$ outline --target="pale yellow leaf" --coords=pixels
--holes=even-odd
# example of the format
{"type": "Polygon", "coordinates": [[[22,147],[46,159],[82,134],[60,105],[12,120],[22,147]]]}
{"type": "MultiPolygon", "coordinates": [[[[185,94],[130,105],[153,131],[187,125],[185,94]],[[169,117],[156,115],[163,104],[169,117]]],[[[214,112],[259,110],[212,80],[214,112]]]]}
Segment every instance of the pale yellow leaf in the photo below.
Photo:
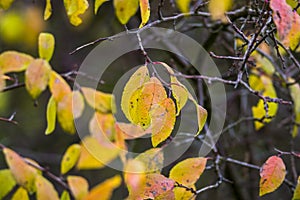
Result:
{"type": "Polygon", "coordinates": [[[207,119],[207,110],[197,103],[197,102],[191,94],[189,92],[189,94],[188,98],[193,102],[196,107],[197,116],[198,124],[198,130],[196,134],[197,136],[200,133],[204,126],[207,119]]]}
{"type": "Polygon", "coordinates": [[[142,21],[139,27],[140,28],[144,26],[148,21],[150,16],[150,5],[149,0],[139,0],[140,7],[141,17],[142,21]]]}
{"type": "Polygon", "coordinates": [[[72,106],[73,98],[73,94],[71,93],[64,95],[63,99],[57,102],[57,115],[58,121],[63,130],[71,134],[74,134],[76,130],[75,131],[75,126],[73,112],[72,106]]]}
{"type": "Polygon", "coordinates": [[[56,102],[60,102],[65,96],[71,93],[71,89],[69,85],[67,83],[59,74],[54,71],[51,71],[50,74],[49,82],[48,84],[53,97],[54,98],[56,102]]]}
{"type": "Polygon", "coordinates": [[[22,53],[21,53],[14,51],[6,51],[1,54],[0,55],[0,70],[1,70],[3,74],[11,72],[19,72],[24,71],[33,60],[33,58],[29,55],[22,53]]]}
{"type": "Polygon", "coordinates": [[[89,4],[87,0],[64,0],[64,4],[67,14],[69,18],[70,23],[75,26],[77,26],[81,24],[82,23],[82,19],[79,16],[85,13],[89,6],[89,4]]]}
{"type": "Polygon", "coordinates": [[[39,36],[38,41],[39,53],[39,57],[48,61],[50,61],[52,57],[54,50],[55,44],[55,40],[54,36],[50,33],[40,33],[39,36]]]}
{"type": "Polygon", "coordinates": [[[108,143],[108,147],[110,145],[112,140],[114,140],[115,136],[115,119],[113,114],[109,113],[105,114],[97,112],[95,112],[95,113],[91,120],[90,121],[89,126],[89,130],[91,134],[91,136],[95,137],[102,145],[104,145],[108,143]]]}
{"type": "Polygon", "coordinates": [[[138,4],[138,0],[115,0],[113,1],[116,15],[119,21],[123,24],[127,24],[127,23],[132,16],[136,13],[139,5],[138,4]]]}
{"type": "Polygon", "coordinates": [[[73,106],[73,113],[74,119],[75,119],[79,118],[82,114],[83,113],[85,104],[84,103],[84,99],[81,93],[77,90],[72,92],[73,102],[72,100],[73,106]]]}
{"type": "Polygon", "coordinates": [[[79,158],[81,150],[81,146],[78,144],[74,144],[70,146],[69,146],[65,153],[64,154],[61,163],[61,174],[65,174],[66,173],[73,168],[76,164],[79,158]]]}
{"type": "Polygon", "coordinates": [[[221,0],[223,1],[217,0],[210,0],[208,6],[209,11],[213,20],[220,20],[224,23],[227,23],[227,19],[225,13],[231,9],[233,3],[232,0],[221,0]]]}
{"type": "Polygon", "coordinates": [[[59,197],[57,192],[51,182],[47,180],[47,179],[40,175],[37,175],[36,178],[36,187],[37,189],[36,194],[36,198],[39,200],[59,200],[59,197]]]}
{"type": "Polygon", "coordinates": [[[145,172],[150,173],[160,173],[160,172],[163,167],[164,161],[164,157],[163,152],[161,148],[153,148],[149,149],[135,157],[134,160],[136,160],[143,163],[145,168],[145,172]]]}
{"type": "Polygon", "coordinates": [[[0,70],[0,92],[2,92],[6,85],[5,77],[0,70]]]}
{"type": "Polygon", "coordinates": [[[182,13],[186,13],[189,12],[190,8],[190,6],[191,0],[176,0],[176,4],[178,8],[182,13]]]}
{"type": "Polygon", "coordinates": [[[50,134],[54,131],[56,123],[56,118],[57,106],[55,101],[52,95],[49,99],[47,106],[46,117],[47,115],[47,127],[45,133],[46,135],[50,134]]]}
{"type": "Polygon", "coordinates": [[[42,59],[37,59],[33,61],[32,61],[26,70],[25,75],[25,85],[27,90],[33,99],[36,99],[46,88],[48,84],[50,72],[51,72],[51,68],[48,62],[42,59]]]}
{"type": "Polygon", "coordinates": [[[78,176],[68,176],[67,179],[68,184],[72,193],[73,197],[75,197],[76,200],[83,200],[87,196],[88,192],[89,185],[86,179],[82,177],[78,176]]]}
{"type": "Polygon", "coordinates": [[[46,4],[44,12],[44,20],[47,20],[51,17],[52,13],[52,9],[51,0],[46,0],[46,4]]]}
{"type": "Polygon", "coordinates": [[[12,197],[12,199],[10,200],[29,200],[28,192],[22,187],[19,187],[17,191],[16,191],[12,197]]]}
{"type": "Polygon", "coordinates": [[[97,14],[99,8],[100,8],[102,4],[110,0],[95,0],[94,9],[94,13],[97,14]]]}

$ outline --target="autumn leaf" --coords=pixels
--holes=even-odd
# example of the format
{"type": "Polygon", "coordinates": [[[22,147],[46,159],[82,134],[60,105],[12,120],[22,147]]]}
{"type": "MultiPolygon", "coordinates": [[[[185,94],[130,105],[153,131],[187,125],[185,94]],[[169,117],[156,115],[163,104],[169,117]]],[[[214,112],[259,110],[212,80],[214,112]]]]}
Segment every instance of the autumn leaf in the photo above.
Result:
{"type": "Polygon", "coordinates": [[[51,0],[46,0],[46,3],[44,13],[44,20],[48,20],[50,18],[52,13],[52,9],[51,0]]]}
{"type": "Polygon", "coordinates": [[[231,9],[232,5],[232,0],[225,0],[221,1],[217,0],[210,0],[208,6],[209,11],[211,15],[212,20],[220,20],[224,23],[227,23],[227,19],[225,13],[231,9]]]}
{"type": "Polygon", "coordinates": [[[64,154],[61,163],[61,174],[65,174],[66,173],[75,166],[79,158],[81,150],[81,146],[78,144],[74,144],[70,146],[69,146],[65,153],[64,154]]]}
{"type": "Polygon", "coordinates": [[[148,21],[150,16],[150,7],[149,0],[139,0],[140,7],[141,17],[142,21],[139,27],[140,28],[144,26],[148,21]]]}
{"type": "Polygon", "coordinates": [[[77,163],[76,168],[80,170],[84,170],[97,169],[104,167],[103,163],[98,160],[95,156],[93,156],[85,146],[86,145],[81,144],[81,151],[80,156],[77,163]]]}
{"type": "Polygon", "coordinates": [[[206,165],[207,158],[199,157],[195,158],[189,158],[182,161],[178,163],[171,169],[170,173],[169,178],[177,182],[186,186],[190,186],[196,183],[196,182],[199,178],[205,169],[206,165]]]}
{"type": "Polygon", "coordinates": [[[50,134],[54,131],[56,122],[56,116],[57,106],[55,101],[52,95],[49,99],[47,106],[46,116],[47,120],[47,127],[45,133],[46,135],[50,134]]]}
{"type": "Polygon", "coordinates": [[[0,8],[5,9],[3,10],[7,10],[11,5],[14,1],[15,0],[1,0],[0,3],[0,8]]]}
{"type": "Polygon", "coordinates": [[[64,97],[72,92],[70,87],[67,83],[59,74],[54,71],[51,71],[50,74],[49,82],[48,84],[53,97],[54,98],[56,102],[60,102],[64,97]]]}
{"type": "Polygon", "coordinates": [[[117,125],[119,130],[125,139],[130,140],[128,139],[133,139],[141,137],[149,133],[151,133],[151,130],[149,129],[145,130],[141,127],[140,126],[129,123],[124,123],[118,122],[116,123],[117,125]]]}
{"type": "Polygon", "coordinates": [[[33,99],[36,99],[46,88],[48,84],[49,79],[49,75],[51,71],[51,68],[48,62],[42,59],[37,59],[33,61],[32,61],[26,70],[25,75],[25,85],[27,90],[33,99]]]}
{"type": "Polygon", "coordinates": [[[85,99],[90,106],[97,111],[104,113],[110,112],[115,113],[116,111],[116,109],[114,97],[112,94],[104,93],[91,88],[86,87],[82,87],[81,89],[83,93],[85,99]]]}
{"type": "Polygon", "coordinates": [[[105,181],[92,188],[88,195],[87,196],[84,200],[98,200],[101,195],[101,200],[107,200],[111,199],[112,194],[115,189],[119,187],[122,181],[120,175],[117,175],[113,177],[105,180],[105,181]]]}
{"type": "MultiPolygon", "coordinates": [[[[173,191],[174,191],[175,200],[179,199],[182,200],[194,200],[195,198],[195,194],[190,191],[191,190],[186,190],[185,188],[179,187],[175,187],[173,191]]],[[[195,186],[193,185],[189,186],[189,188],[191,188],[195,190],[196,190],[195,186]]]]}
{"type": "Polygon", "coordinates": [[[67,179],[68,184],[72,193],[73,197],[75,197],[76,200],[84,200],[88,193],[88,191],[89,186],[87,180],[85,178],[78,176],[68,176],[67,179]]]}
{"type": "Polygon", "coordinates": [[[188,98],[193,102],[196,108],[198,124],[198,130],[196,134],[197,136],[200,133],[204,126],[207,119],[207,110],[197,103],[197,102],[193,96],[189,93],[189,94],[188,98]]]}
{"type": "Polygon", "coordinates": [[[13,189],[16,184],[16,182],[10,170],[8,169],[4,169],[0,170],[0,180],[6,180],[4,181],[0,181],[0,189],[1,187],[0,194],[0,199],[2,199],[13,189]]]}
{"type": "Polygon", "coordinates": [[[0,70],[0,92],[2,92],[6,85],[5,77],[0,70]]]}
{"type": "Polygon", "coordinates": [[[131,105],[130,102],[130,100],[132,96],[136,91],[136,90],[144,85],[144,83],[150,80],[149,73],[149,72],[146,66],[142,66],[136,70],[127,82],[125,86],[122,94],[121,103],[121,108],[126,117],[129,121],[132,121],[129,110],[131,105]]]}
{"type": "Polygon", "coordinates": [[[273,19],[276,26],[279,38],[286,47],[290,47],[293,51],[298,45],[300,40],[300,17],[297,12],[294,12],[291,6],[286,3],[286,1],[278,0],[271,0],[270,3],[270,7],[273,11],[273,19]]]}
{"type": "Polygon", "coordinates": [[[84,99],[82,95],[79,91],[80,90],[75,90],[77,91],[72,91],[72,101],[73,113],[74,119],[75,119],[79,118],[82,114],[84,110],[85,105],[84,103],[84,99]]]}
{"type": "Polygon", "coordinates": [[[110,0],[95,0],[94,8],[94,12],[96,15],[99,8],[100,8],[102,4],[110,0]]]}
{"type": "Polygon", "coordinates": [[[113,1],[116,15],[119,21],[123,24],[127,24],[127,23],[132,16],[136,13],[139,5],[138,4],[138,0],[115,0],[113,1]]]}
{"type": "MultiPolygon", "coordinates": [[[[167,200],[165,199],[170,200],[175,200],[175,196],[174,192],[177,188],[172,189],[174,190],[169,190],[166,192],[159,195],[154,199],[157,200],[167,200]]],[[[180,199],[179,197],[178,199],[180,199]]]]}
{"type": "Polygon", "coordinates": [[[57,102],[57,115],[58,121],[60,124],[63,130],[71,134],[74,134],[76,130],[75,129],[74,119],[73,112],[72,104],[73,102],[73,94],[71,93],[64,95],[63,99],[57,102]]]}
{"type": "Polygon", "coordinates": [[[69,18],[70,23],[75,26],[77,26],[81,24],[82,23],[82,19],[78,16],[85,13],[89,6],[89,4],[87,0],[64,0],[64,4],[67,14],[69,18]]]}
{"type": "Polygon", "coordinates": [[[70,195],[68,192],[69,191],[64,190],[61,195],[60,200],[71,200],[70,195]]]}
{"type": "Polygon", "coordinates": [[[163,156],[163,152],[161,148],[152,148],[145,151],[134,158],[134,160],[136,160],[143,163],[145,167],[145,172],[150,173],[160,173],[160,172],[163,167],[164,158],[163,156]]]}
{"type": "Polygon", "coordinates": [[[10,200],[29,200],[28,192],[22,187],[19,187],[12,197],[12,199],[10,200]]]}
{"type": "Polygon", "coordinates": [[[31,166],[26,163],[23,158],[18,155],[17,153],[10,149],[4,147],[3,151],[7,164],[8,165],[13,176],[17,183],[26,189],[29,193],[33,193],[36,189],[35,185],[35,181],[37,174],[37,170],[35,169],[31,166]]]}
{"type": "Polygon", "coordinates": [[[166,99],[162,101],[159,105],[155,106],[151,111],[152,127],[151,126],[152,134],[151,138],[152,144],[155,147],[159,144],[167,139],[171,134],[175,124],[176,118],[176,114],[175,105],[172,99],[170,98],[166,98],[166,99]]]}
{"type": "Polygon", "coordinates": [[[39,53],[39,57],[48,61],[51,59],[54,51],[55,44],[55,40],[54,36],[50,33],[40,33],[39,36],[38,41],[39,53]]]}
{"type": "Polygon", "coordinates": [[[0,55],[0,70],[1,70],[3,74],[11,72],[19,72],[24,71],[33,60],[33,59],[30,55],[13,51],[6,51],[1,54],[0,55]]]}
{"type": "Polygon", "coordinates": [[[48,199],[55,200],[59,200],[58,194],[51,182],[50,183],[47,179],[40,175],[37,175],[36,178],[36,187],[37,189],[36,194],[36,198],[39,200],[50,200],[48,199]]]}
{"type": "Polygon", "coordinates": [[[153,199],[162,194],[168,192],[168,191],[173,189],[174,187],[175,182],[172,180],[160,174],[148,174],[146,177],[146,185],[143,191],[141,198],[145,199],[150,198],[148,199],[153,199]]]}
{"type": "Polygon", "coordinates": [[[298,179],[296,188],[295,188],[292,200],[300,200],[300,177],[299,175],[298,179]]]}
{"type": "Polygon", "coordinates": [[[182,13],[186,13],[189,12],[190,8],[190,6],[191,0],[177,0],[175,1],[178,8],[182,13]]]}
{"type": "Polygon", "coordinates": [[[263,165],[260,171],[260,187],[259,185],[260,190],[259,195],[262,196],[268,193],[275,191],[283,182],[285,178],[286,174],[286,168],[284,163],[280,157],[276,156],[272,156],[267,159],[267,160],[263,165]]]}

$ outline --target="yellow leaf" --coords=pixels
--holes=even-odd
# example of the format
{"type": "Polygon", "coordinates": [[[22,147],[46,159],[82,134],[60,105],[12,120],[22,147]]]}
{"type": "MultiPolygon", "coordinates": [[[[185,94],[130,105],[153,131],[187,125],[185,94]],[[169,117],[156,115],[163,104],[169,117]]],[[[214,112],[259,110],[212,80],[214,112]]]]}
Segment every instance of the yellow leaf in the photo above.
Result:
{"type": "Polygon", "coordinates": [[[77,26],[81,24],[82,23],[82,19],[78,16],[85,13],[89,6],[89,4],[87,0],[64,0],[64,5],[68,16],[71,24],[75,26],[77,26]]]}
{"type": "Polygon", "coordinates": [[[87,180],[85,178],[78,176],[68,176],[67,179],[68,184],[72,193],[76,200],[82,200],[87,196],[88,192],[89,185],[88,184],[87,180]]]}
{"type": "Polygon", "coordinates": [[[26,189],[29,193],[33,193],[36,190],[35,185],[35,181],[37,174],[37,170],[32,167],[26,163],[22,157],[21,157],[15,152],[10,149],[4,147],[3,151],[7,163],[10,169],[13,176],[18,184],[26,189]]]}
{"type": "Polygon", "coordinates": [[[0,70],[0,92],[2,92],[6,85],[5,78],[5,77],[0,70]]]}
{"type": "Polygon", "coordinates": [[[296,188],[295,188],[292,200],[300,200],[300,177],[299,175],[298,179],[296,188]]]}
{"type": "Polygon", "coordinates": [[[85,104],[84,103],[84,99],[81,93],[77,90],[78,91],[73,91],[72,94],[73,99],[72,103],[73,109],[73,115],[75,119],[79,118],[82,114],[83,113],[85,104]]]}
{"type": "Polygon", "coordinates": [[[50,75],[49,82],[48,84],[53,97],[54,98],[56,102],[60,102],[65,96],[71,93],[71,89],[69,85],[67,83],[59,74],[54,71],[51,71],[50,75]]]}
{"type": "Polygon", "coordinates": [[[33,58],[29,55],[22,53],[21,53],[14,51],[6,51],[1,54],[0,55],[0,70],[1,70],[3,74],[11,72],[19,72],[24,71],[33,60],[33,58]]]}
{"type": "Polygon", "coordinates": [[[144,26],[148,21],[150,16],[150,7],[149,0],[139,0],[140,7],[141,17],[142,21],[139,27],[140,28],[144,26]]]}
{"type": "Polygon", "coordinates": [[[39,53],[39,57],[48,61],[50,61],[52,57],[54,50],[55,44],[55,40],[54,36],[50,33],[40,33],[39,36],[38,41],[39,53]]]}
{"type": "Polygon", "coordinates": [[[103,165],[107,164],[113,160],[119,155],[120,149],[112,143],[108,146],[108,143],[104,145],[103,145],[95,138],[90,136],[86,136],[82,141],[82,150],[77,166],[78,169],[90,169],[99,168],[103,167],[103,165]]]}
{"type": "Polygon", "coordinates": [[[154,107],[151,111],[152,127],[151,125],[152,134],[151,138],[152,144],[155,147],[159,144],[167,139],[171,134],[175,124],[176,118],[175,104],[171,98],[167,98],[164,100],[159,104],[154,107]]]}
{"type": "Polygon", "coordinates": [[[61,163],[61,174],[64,174],[68,172],[68,171],[74,167],[78,160],[80,155],[81,150],[81,146],[78,144],[72,144],[74,145],[69,146],[65,153],[64,154],[61,163]]]}
{"type": "Polygon", "coordinates": [[[189,158],[182,161],[178,163],[171,169],[170,173],[169,178],[177,182],[186,186],[191,186],[195,184],[197,180],[198,180],[205,169],[206,165],[207,158],[199,157],[195,158],[189,158]]]}
{"type": "Polygon", "coordinates": [[[89,126],[89,130],[92,136],[96,138],[101,144],[105,145],[106,143],[110,144],[113,139],[114,141],[115,133],[115,119],[112,113],[105,114],[96,112],[95,113],[91,120],[90,121],[89,126]]]}
{"type": "Polygon", "coordinates": [[[23,187],[19,187],[18,189],[14,194],[12,198],[12,200],[29,200],[29,197],[27,192],[23,187]]]}
{"type": "Polygon", "coordinates": [[[263,165],[260,171],[260,182],[259,189],[260,187],[259,196],[262,196],[268,193],[275,191],[283,182],[285,178],[286,174],[286,169],[285,165],[283,161],[280,157],[276,156],[272,156],[267,159],[267,160],[263,165]]]}
{"type": "Polygon", "coordinates": [[[51,71],[51,68],[48,62],[42,59],[37,59],[33,61],[32,61],[26,70],[25,75],[25,85],[27,90],[33,99],[35,99],[46,89],[49,79],[49,75],[51,71]]]}
{"type": "Polygon", "coordinates": [[[123,24],[127,24],[127,23],[131,17],[135,14],[137,10],[139,5],[138,4],[138,0],[115,0],[113,1],[116,15],[119,21],[123,24]]]}
{"type": "Polygon", "coordinates": [[[58,194],[51,182],[50,182],[42,176],[41,175],[37,175],[36,178],[36,187],[37,189],[36,194],[36,198],[39,200],[59,200],[58,194]]]}
{"type": "Polygon", "coordinates": [[[71,93],[67,94],[65,94],[65,96],[61,100],[57,102],[57,115],[58,121],[60,124],[63,130],[71,134],[74,134],[75,132],[75,128],[73,112],[72,106],[73,98],[73,94],[71,93]]]}
{"type": "MultiPolygon", "coordinates": [[[[177,188],[172,189],[174,190],[168,190],[168,191],[161,194],[155,197],[155,200],[167,200],[165,199],[170,200],[175,200],[175,196],[174,191],[176,191],[177,188]]],[[[180,199],[179,197],[178,199],[180,199]]]]}
{"type": "Polygon", "coordinates": [[[45,133],[46,135],[50,134],[54,131],[56,123],[56,116],[57,106],[55,101],[53,97],[54,96],[51,96],[48,102],[46,114],[47,116],[47,127],[45,133]]]}
{"type": "Polygon", "coordinates": [[[226,18],[225,13],[231,9],[232,5],[232,0],[225,0],[221,1],[217,0],[210,0],[208,6],[209,11],[213,20],[221,20],[223,23],[227,23],[227,19],[226,18]]]}
{"type": "MultiPolygon", "coordinates": [[[[190,191],[185,189],[185,188],[176,187],[175,186],[174,191],[175,200],[179,199],[182,200],[193,200],[195,199],[195,195],[190,191]]],[[[196,189],[194,185],[190,186],[189,187],[189,188],[193,188],[195,191],[196,189]]]]}
{"type": "Polygon", "coordinates": [[[46,4],[44,12],[44,20],[47,20],[51,17],[52,13],[52,9],[51,0],[46,0],[46,4]]]}
{"type": "Polygon", "coordinates": [[[94,8],[94,12],[96,15],[99,8],[100,8],[102,4],[110,0],[95,0],[94,8]]]}
{"type": "Polygon", "coordinates": [[[113,177],[105,180],[105,181],[92,188],[88,195],[84,200],[98,200],[100,196],[101,198],[101,200],[107,200],[111,199],[112,194],[114,189],[118,188],[120,185],[122,181],[121,177],[118,175],[117,175],[113,177]]]}
{"type": "Polygon", "coordinates": [[[114,97],[112,94],[104,93],[91,88],[83,87],[81,89],[85,98],[87,102],[91,107],[97,111],[104,113],[110,112],[114,113],[116,112],[115,108],[116,109],[114,97]]]}
{"type": "Polygon", "coordinates": [[[5,9],[3,10],[7,10],[11,5],[14,1],[15,0],[0,0],[0,8],[5,9]]]}
{"type": "Polygon", "coordinates": [[[129,160],[126,164],[124,168],[124,180],[129,192],[129,196],[128,199],[137,199],[139,195],[140,196],[142,191],[145,186],[146,176],[146,168],[143,162],[142,162],[135,159],[133,160],[129,160]]]}
{"type": "Polygon", "coordinates": [[[65,190],[64,190],[61,195],[60,200],[71,200],[69,193],[65,190]]]}
{"type": "Polygon", "coordinates": [[[121,134],[123,135],[124,139],[133,139],[138,138],[145,135],[146,134],[151,133],[151,130],[149,129],[145,130],[141,127],[130,123],[122,123],[118,122],[117,124],[119,131],[121,131],[120,135],[121,134]]]}
{"type": "Polygon", "coordinates": [[[191,0],[176,0],[176,4],[178,8],[182,13],[186,13],[189,12],[190,8],[190,6],[191,0]]]}
{"type": "MultiPolygon", "coordinates": [[[[293,102],[294,105],[293,105],[295,116],[295,122],[299,124],[300,124],[300,100],[299,102],[300,96],[300,85],[298,84],[294,84],[290,86],[289,85],[290,94],[292,98],[293,102]]],[[[292,136],[295,137],[298,135],[298,126],[296,125],[294,125],[292,132],[292,136]]],[[[290,82],[294,82],[294,80],[290,78],[289,80],[290,82]]]]}
{"type": "Polygon", "coordinates": [[[0,170],[0,180],[6,180],[4,181],[0,181],[0,189],[1,187],[0,194],[0,199],[2,199],[13,189],[16,184],[16,182],[10,170],[8,169],[4,169],[0,170]]]}
{"type": "Polygon", "coordinates": [[[130,104],[130,99],[137,89],[144,85],[144,83],[150,80],[149,73],[149,72],[146,66],[143,66],[141,67],[135,71],[126,84],[123,91],[122,95],[121,104],[121,108],[123,112],[129,121],[132,121],[130,115],[129,110],[131,105],[130,104]]]}
{"type": "Polygon", "coordinates": [[[163,153],[162,149],[158,148],[152,148],[148,150],[147,150],[144,152],[135,157],[134,160],[136,160],[143,163],[145,168],[145,172],[150,173],[160,173],[161,169],[163,168],[164,160],[163,153]]]}

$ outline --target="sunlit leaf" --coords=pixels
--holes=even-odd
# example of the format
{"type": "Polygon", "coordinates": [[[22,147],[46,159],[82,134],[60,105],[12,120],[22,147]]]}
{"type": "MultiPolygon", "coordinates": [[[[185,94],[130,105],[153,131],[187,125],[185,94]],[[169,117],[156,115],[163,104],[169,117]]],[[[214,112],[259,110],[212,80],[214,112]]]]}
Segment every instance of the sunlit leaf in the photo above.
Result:
{"type": "Polygon", "coordinates": [[[33,60],[33,58],[29,55],[22,53],[21,53],[14,51],[6,51],[1,54],[0,55],[0,70],[1,70],[3,74],[11,72],[17,72],[24,71],[33,60]]]}
{"type": "Polygon", "coordinates": [[[8,169],[4,169],[0,170],[0,180],[6,180],[4,181],[0,181],[0,199],[1,199],[7,195],[13,188],[16,184],[16,182],[10,170],[8,169]]]}
{"type": "Polygon", "coordinates": [[[67,179],[68,184],[72,193],[76,200],[80,200],[85,199],[88,193],[88,190],[89,186],[87,180],[85,178],[78,176],[68,176],[67,179]]]}
{"type": "Polygon", "coordinates": [[[74,145],[69,146],[65,153],[64,154],[61,163],[61,174],[64,174],[68,172],[68,171],[74,167],[78,160],[80,155],[81,150],[81,146],[78,144],[72,144],[74,145]]]}
{"type": "Polygon", "coordinates": [[[157,105],[151,110],[152,127],[152,134],[151,138],[152,144],[155,147],[159,144],[167,139],[171,134],[175,124],[176,118],[176,114],[175,105],[172,99],[171,98],[167,98],[157,105]]]}
{"type": "Polygon", "coordinates": [[[129,111],[131,105],[130,103],[130,99],[137,89],[141,87],[146,82],[150,80],[149,73],[149,72],[146,66],[142,66],[135,71],[126,84],[123,91],[122,95],[121,104],[121,108],[126,117],[129,121],[132,121],[129,111]]]}
{"type": "MultiPolygon", "coordinates": [[[[158,104],[168,97],[165,90],[163,86],[159,80],[155,77],[152,77],[149,82],[145,83],[142,87],[135,91],[130,99],[130,106],[129,111],[131,119],[134,124],[139,125],[145,129],[149,127],[151,122],[150,109],[157,104],[158,104]]],[[[174,104],[174,108],[175,110],[175,106],[174,104]]]]}
{"type": "Polygon", "coordinates": [[[82,19],[78,16],[85,13],[89,6],[89,4],[87,0],[64,0],[64,5],[68,16],[71,24],[75,26],[77,26],[81,24],[82,23],[82,19]]]}
{"type": "Polygon", "coordinates": [[[51,0],[46,0],[46,4],[44,12],[44,20],[47,20],[51,17],[52,13],[52,9],[51,0]]]}
{"type": "Polygon", "coordinates": [[[140,7],[141,17],[142,21],[139,27],[141,28],[142,27],[148,22],[150,15],[150,7],[149,0],[139,0],[140,7]]]}
{"type": "Polygon", "coordinates": [[[115,189],[119,187],[122,181],[120,175],[117,175],[113,177],[105,180],[105,181],[92,188],[85,200],[98,200],[100,196],[101,198],[101,200],[107,200],[111,199],[112,194],[115,189]]]}
{"type": "Polygon", "coordinates": [[[186,13],[189,12],[190,8],[189,10],[190,6],[191,0],[176,0],[176,4],[178,8],[182,13],[186,13]]]}
{"type": "Polygon", "coordinates": [[[153,199],[158,196],[173,189],[174,187],[175,182],[172,180],[160,174],[148,174],[146,177],[146,184],[142,197],[143,199],[147,199],[148,198],[153,199]]]}
{"type": "Polygon", "coordinates": [[[231,9],[232,4],[232,0],[225,0],[221,1],[217,0],[210,0],[208,6],[209,11],[213,20],[220,20],[224,23],[227,23],[227,19],[226,18],[225,13],[231,9]]]}
{"type": "Polygon", "coordinates": [[[26,70],[25,75],[25,85],[27,90],[33,99],[36,99],[46,88],[48,84],[49,79],[49,75],[51,71],[51,68],[48,62],[42,59],[37,59],[33,61],[32,61],[26,70]]]}
{"type": "Polygon", "coordinates": [[[300,200],[300,177],[299,175],[298,179],[296,188],[295,188],[292,200],[300,200]]]}
{"type": "Polygon", "coordinates": [[[29,200],[28,192],[22,187],[19,187],[17,191],[16,191],[12,197],[12,200],[29,200]]]}
{"type": "MultiPolygon", "coordinates": [[[[289,86],[290,94],[292,98],[293,102],[293,106],[295,114],[295,122],[299,124],[300,124],[300,100],[299,102],[300,96],[300,85],[298,84],[294,84],[289,86]]],[[[299,134],[298,133],[299,127],[295,124],[292,131],[292,136],[295,137],[299,134]]],[[[289,79],[290,82],[294,82],[294,80],[293,79],[289,79]]]]}
{"type": "Polygon", "coordinates": [[[36,198],[39,200],[50,200],[48,199],[55,200],[59,200],[58,194],[51,182],[50,183],[47,179],[40,175],[37,175],[36,178],[36,187],[37,189],[36,194],[36,198]]]}
{"type": "Polygon", "coordinates": [[[106,93],[101,92],[91,88],[83,87],[81,89],[88,104],[97,111],[104,113],[110,112],[114,113],[116,112],[115,108],[116,109],[114,97],[112,94],[106,93]]]}
{"type": "Polygon", "coordinates": [[[102,4],[110,0],[95,0],[94,9],[94,13],[97,14],[99,8],[100,8],[102,4]]]}
{"type": "Polygon", "coordinates": [[[82,141],[82,149],[79,160],[77,164],[77,168],[80,169],[92,169],[99,168],[103,167],[103,165],[107,164],[113,160],[119,155],[120,149],[112,143],[108,146],[108,144],[102,145],[101,144],[97,139],[89,136],[86,136],[82,141]]]}
{"type": "Polygon", "coordinates": [[[65,94],[65,96],[58,102],[57,103],[57,115],[58,121],[63,130],[71,134],[74,134],[75,132],[75,128],[73,112],[72,105],[73,100],[72,95],[73,97],[72,93],[68,93],[70,94],[65,94]]]}
{"type": "Polygon", "coordinates": [[[22,157],[21,157],[15,152],[10,149],[4,147],[3,151],[7,163],[14,178],[18,184],[25,188],[28,192],[32,193],[36,190],[35,185],[35,181],[37,174],[37,170],[27,164],[22,157]]]}
{"type": "Polygon", "coordinates": [[[123,24],[127,24],[127,23],[132,16],[136,13],[139,5],[138,4],[138,0],[115,0],[113,1],[116,15],[119,21],[123,24]]]}
{"type": "Polygon", "coordinates": [[[160,173],[161,169],[163,168],[163,164],[164,160],[163,153],[162,149],[158,148],[152,148],[150,149],[149,149],[135,157],[134,160],[136,160],[141,162],[144,164],[146,172],[149,173],[160,173]]]}
{"type": "Polygon", "coordinates": [[[57,106],[55,101],[52,95],[49,99],[47,106],[47,112],[46,110],[47,120],[47,127],[45,133],[46,135],[50,134],[54,131],[56,123],[56,116],[57,106]]]}
{"type": "Polygon", "coordinates": [[[5,9],[3,10],[7,10],[11,5],[14,1],[15,0],[0,0],[0,8],[5,9]]]}
{"type": "Polygon", "coordinates": [[[270,7],[273,11],[273,18],[275,25],[276,25],[279,38],[286,47],[290,47],[293,51],[298,45],[300,40],[300,17],[297,12],[294,12],[292,7],[285,2],[287,1],[277,0],[271,0],[270,3],[270,7]]]}
{"type": "Polygon", "coordinates": [[[129,123],[124,123],[118,122],[117,125],[119,129],[122,133],[124,137],[124,139],[133,139],[141,137],[145,135],[146,134],[151,133],[151,130],[147,129],[148,130],[145,130],[141,127],[140,126],[129,123]]]}
{"type": "Polygon", "coordinates": [[[51,59],[54,51],[55,44],[55,40],[54,36],[50,33],[40,33],[39,36],[38,41],[39,53],[39,57],[48,61],[51,59]]]}
{"type": "Polygon", "coordinates": [[[79,118],[82,114],[83,113],[85,104],[84,103],[84,99],[81,93],[77,90],[75,91],[72,92],[73,113],[74,119],[75,119],[79,118]]]}
{"type": "Polygon", "coordinates": [[[68,192],[69,191],[64,190],[61,195],[60,200],[71,200],[70,195],[68,192]]]}
{"type": "Polygon", "coordinates": [[[189,158],[182,161],[178,163],[171,169],[170,173],[169,178],[177,182],[186,186],[190,186],[196,183],[196,182],[204,171],[206,164],[207,158],[199,157],[195,158],[189,158]]]}
{"type": "Polygon", "coordinates": [[[260,184],[259,186],[260,190],[259,195],[262,196],[268,193],[275,191],[283,182],[285,178],[286,174],[286,169],[285,165],[283,161],[280,157],[276,156],[272,156],[267,159],[267,160],[263,165],[260,171],[260,184]]]}
{"type": "Polygon", "coordinates": [[[60,102],[65,96],[71,93],[71,89],[69,85],[67,83],[59,74],[54,71],[51,71],[48,85],[49,85],[50,90],[56,102],[60,102]]]}
{"type": "Polygon", "coordinates": [[[137,199],[141,194],[145,186],[146,176],[146,168],[143,162],[142,162],[135,159],[133,160],[128,160],[124,168],[124,180],[129,192],[129,196],[128,199],[137,199]]]}

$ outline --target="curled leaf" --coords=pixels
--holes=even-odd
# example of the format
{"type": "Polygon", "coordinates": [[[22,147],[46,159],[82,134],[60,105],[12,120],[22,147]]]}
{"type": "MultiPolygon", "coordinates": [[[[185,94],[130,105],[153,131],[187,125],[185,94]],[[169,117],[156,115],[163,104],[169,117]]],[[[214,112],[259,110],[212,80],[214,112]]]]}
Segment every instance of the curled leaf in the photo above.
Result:
{"type": "Polygon", "coordinates": [[[47,107],[46,116],[47,114],[47,127],[45,133],[46,135],[50,134],[54,131],[56,122],[56,116],[57,106],[55,101],[53,97],[51,96],[48,102],[47,107]]]}
{"type": "Polygon", "coordinates": [[[75,26],[77,26],[81,24],[82,23],[82,19],[78,16],[85,13],[89,6],[89,4],[87,0],[64,0],[64,5],[68,16],[71,24],[75,26]]]}

